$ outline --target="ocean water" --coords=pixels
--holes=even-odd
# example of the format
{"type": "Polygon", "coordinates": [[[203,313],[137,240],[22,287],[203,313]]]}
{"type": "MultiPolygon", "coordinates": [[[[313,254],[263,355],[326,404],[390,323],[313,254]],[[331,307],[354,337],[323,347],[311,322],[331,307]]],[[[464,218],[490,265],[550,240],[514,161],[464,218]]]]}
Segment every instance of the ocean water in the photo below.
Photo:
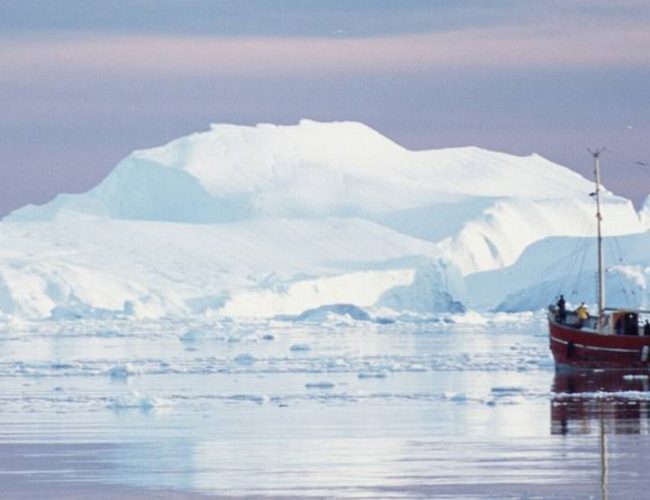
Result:
{"type": "Polygon", "coordinates": [[[600,374],[565,376],[555,375],[542,315],[464,316],[425,321],[379,324],[333,317],[323,322],[192,320],[96,320],[25,322],[7,322],[0,324],[0,498],[191,498],[214,497],[329,498],[627,498],[644,494],[650,484],[646,463],[650,455],[650,395],[647,377],[600,374]]]}

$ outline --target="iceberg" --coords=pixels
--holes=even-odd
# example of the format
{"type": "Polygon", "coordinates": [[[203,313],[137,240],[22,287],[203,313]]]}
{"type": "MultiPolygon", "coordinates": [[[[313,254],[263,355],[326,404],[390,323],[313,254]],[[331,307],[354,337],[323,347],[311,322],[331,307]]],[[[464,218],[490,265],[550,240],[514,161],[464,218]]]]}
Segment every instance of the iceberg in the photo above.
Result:
{"type": "MultiPolygon", "coordinates": [[[[62,194],[42,206],[29,205],[10,213],[0,224],[0,314],[29,318],[208,316],[255,317],[295,316],[334,304],[350,304],[374,316],[407,313],[420,315],[498,307],[510,294],[540,286],[542,281],[503,279],[504,273],[516,269],[528,250],[551,238],[577,238],[593,234],[592,183],[576,173],[536,155],[522,157],[470,147],[411,152],[363,124],[354,122],[322,123],[306,120],[291,126],[264,124],[251,127],[221,124],[158,147],[133,152],[93,189],[82,194],[62,194]]],[[[642,233],[647,229],[647,216],[639,217],[630,201],[606,192],[602,198],[608,235],[642,233]]],[[[514,306],[517,310],[539,304],[534,300],[522,300],[514,306]]]]}

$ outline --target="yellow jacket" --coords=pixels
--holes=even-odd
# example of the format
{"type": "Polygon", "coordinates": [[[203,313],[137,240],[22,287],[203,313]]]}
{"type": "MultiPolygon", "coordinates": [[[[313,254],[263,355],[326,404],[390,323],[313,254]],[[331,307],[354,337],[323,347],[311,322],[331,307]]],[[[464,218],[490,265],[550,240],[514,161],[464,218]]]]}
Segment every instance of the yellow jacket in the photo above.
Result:
{"type": "Polygon", "coordinates": [[[589,315],[587,308],[583,305],[581,305],[576,309],[576,313],[578,317],[580,320],[584,320],[588,319],[589,315]]]}

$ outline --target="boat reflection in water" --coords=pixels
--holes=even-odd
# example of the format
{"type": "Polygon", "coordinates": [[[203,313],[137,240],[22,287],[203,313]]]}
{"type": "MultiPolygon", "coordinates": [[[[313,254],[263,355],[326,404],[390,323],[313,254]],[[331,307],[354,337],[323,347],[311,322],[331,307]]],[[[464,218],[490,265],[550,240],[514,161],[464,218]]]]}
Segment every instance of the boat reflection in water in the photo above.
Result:
{"type": "Polygon", "coordinates": [[[650,383],[648,374],[631,373],[627,374],[623,371],[584,371],[566,373],[556,372],[553,385],[553,396],[551,402],[551,433],[555,435],[578,434],[650,434],[650,383]]]}

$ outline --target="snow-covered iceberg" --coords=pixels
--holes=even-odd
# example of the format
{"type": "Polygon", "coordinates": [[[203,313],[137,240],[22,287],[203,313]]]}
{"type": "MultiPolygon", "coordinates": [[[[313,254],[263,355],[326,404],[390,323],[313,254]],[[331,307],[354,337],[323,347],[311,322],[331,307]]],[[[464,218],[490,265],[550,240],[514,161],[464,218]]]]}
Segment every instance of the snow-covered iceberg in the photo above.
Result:
{"type": "MultiPolygon", "coordinates": [[[[468,289],[473,290],[469,299],[475,306],[509,312],[544,308],[558,294],[563,293],[570,305],[575,306],[582,301],[593,302],[597,294],[596,287],[597,254],[595,238],[572,238],[564,237],[547,239],[531,245],[514,265],[507,268],[471,275],[466,280],[468,289]]],[[[650,309],[650,256],[647,251],[650,246],[650,232],[604,239],[605,269],[605,296],[610,307],[634,308],[646,310],[650,309]]]]}
{"type": "MultiPolygon", "coordinates": [[[[40,207],[29,206],[14,212],[7,220],[52,220],[62,209],[119,219],[188,222],[231,222],[262,216],[280,217],[373,216],[401,225],[402,220],[430,214],[437,208],[445,209],[447,218],[455,215],[454,205],[465,205],[464,213],[443,224],[421,223],[435,230],[427,239],[439,240],[443,236],[451,236],[468,215],[468,211],[480,212],[495,199],[512,197],[535,200],[584,197],[592,185],[579,175],[535,155],[524,158],[472,148],[445,149],[432,151],[408,151],[361,123],[320,123],[304,120],[295,126],[259,125],[255,127],[213,125],[211,130],[175,140],[164,146],[135,152],[119,163],[112,173],[95,188],[81,195],[60,195],[52,202],[40,207]]],[[[422,229],[418,223],[412,230],[422,229]]]]}
{"type": "MultiPolygon", "coordinates": [[[[408,151],[360,122],[321,123],[304,120],[293,126],[260,125],[253,127],[214,124],[210,130],[178,139],[158,148],[136,151],[122,161],[101,183],[85,194],[62,194],[43,206],[25,206],[6,217],[0,226],[0,313],[30,317],[103,314],[150,316],[197,314],[256,316],[296,315],[319,306],[346,303],[369,310],[424,313],[461,310],[473,302],[497,304],[516,288],[501,289],[484,280],[482,294],[499,293],[487,301],[465,285],[478,273],[497,272],[514,264],[528,247],[549,237],[592,235],[594,225],[592,183],[570,170],[536,155],[520,157],[470,147],[427,151],[408,151]]],[[[603,199],[608,234],[638,233],[646,228],[630,202],[606,192],[603,199]]]]}

